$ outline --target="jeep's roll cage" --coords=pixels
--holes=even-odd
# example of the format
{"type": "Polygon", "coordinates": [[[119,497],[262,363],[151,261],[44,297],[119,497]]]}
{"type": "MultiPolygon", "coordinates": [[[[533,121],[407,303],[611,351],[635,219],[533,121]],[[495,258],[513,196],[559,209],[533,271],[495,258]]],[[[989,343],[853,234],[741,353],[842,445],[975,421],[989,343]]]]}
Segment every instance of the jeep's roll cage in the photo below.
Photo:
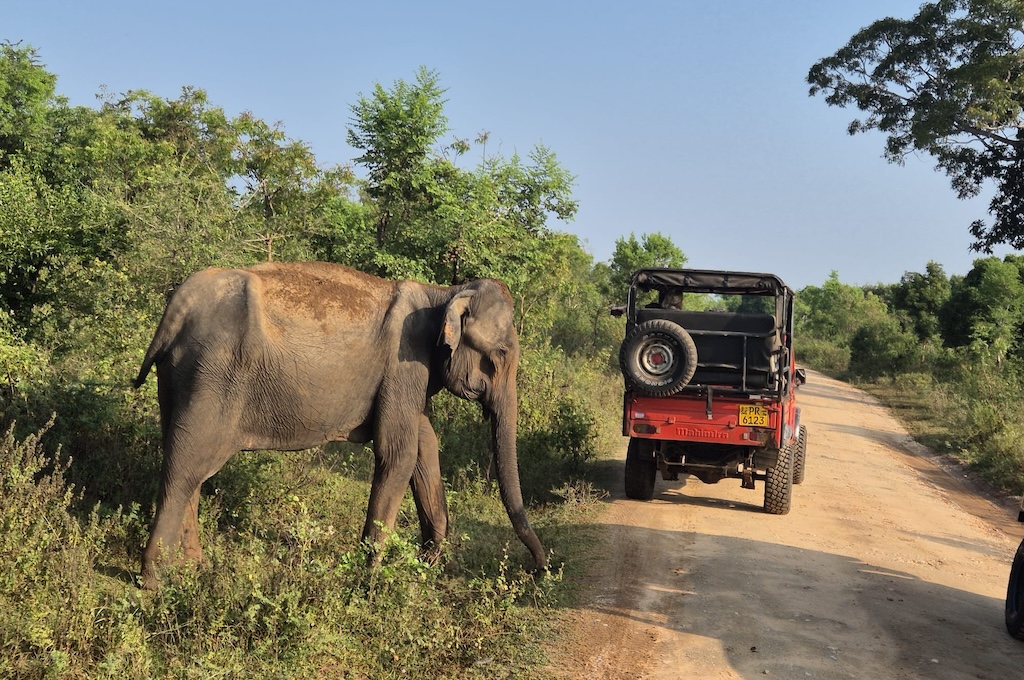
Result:
{"type": "Polygon", "coordinates": [[[667,319],[686,329],[697,347],[697,372],[681,393],[706,393],[710,400],[712,387],[715,393],[757,396],[779,400],[793,387],[793,318],[794,292],[775,275],[708,270],[660,269],[639,269],[634,273],[629,287],[626,306],[627,334],[636,325],[652,319],[667,319]],[[767,296],[774,298],[774,314],[685,310],[637,306],[639,294],[651,291],[728,295],[767,296]]]}

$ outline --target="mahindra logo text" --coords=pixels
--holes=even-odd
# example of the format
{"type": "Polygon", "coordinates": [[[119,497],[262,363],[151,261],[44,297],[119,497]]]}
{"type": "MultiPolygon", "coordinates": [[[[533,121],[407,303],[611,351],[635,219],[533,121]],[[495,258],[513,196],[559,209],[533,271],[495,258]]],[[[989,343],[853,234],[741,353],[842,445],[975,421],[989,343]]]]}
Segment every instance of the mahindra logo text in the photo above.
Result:
{"type": "Polygon", "coordinates": [[[722,431],[681,427],[676,430],[677,435],[681,437],[693,437],[728,440],[728,434],[722,431]]]}

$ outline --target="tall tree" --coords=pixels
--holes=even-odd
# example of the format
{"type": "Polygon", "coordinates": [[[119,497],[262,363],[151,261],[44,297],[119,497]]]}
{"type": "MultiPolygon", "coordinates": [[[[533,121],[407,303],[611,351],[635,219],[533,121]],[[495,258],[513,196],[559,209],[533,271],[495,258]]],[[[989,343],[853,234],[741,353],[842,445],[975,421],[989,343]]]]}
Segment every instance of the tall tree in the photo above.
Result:
{"type": "Polygon", "coordinates": [[[658,232],[642,234],[639,239],[632,233],[627,237],[617,238],[609,267],[609,294],[613,300],[623,301],[632,275],[637,269],[655,267],[683,267],[687,261],[687,257],[679,247],[674,244],[670,238],[658,232]]]}
{"type": "Polygon", "coordinates": [[[319,166],[312,151],[305,143],[289,139],[279,125],[273,126],[247,112],[230,122],[235,136],[233,151],[234,170],[244,190],[240,198],[239,221],[243,222],[247,249],[258,251],[259,259],[309,259],[313,254],[311,243],[331,244],[334,230],[328,219],[328,205],[337,198],[345,196],[355,178],[348,167],[336,167],[326,170],[319,166]]]}
{"type": "Polygon", "coordinates": [[[807,75],[811,95],[823,94],[829,106],[855,106],[866,115],[849,123],[849,134],[878,130],[887,135],[884,155],[889,161],[900,164],[908,153],[924,152],[934,157],[938,167],[947,173],[959,198],[975,197],[986,182],[994,182],[996,190],[989,208],[992,225],[979,220],[970,224],[974,249],[989,252],[996,244],[1007,243],[1016,248],[1024,247],[1024,18],[1024,3],[1014,0],[941,0],[923,5],[912,19],[882,18],[855,34],[843,48],[816,63],[807,75]]]}
{"type": "Polygon", "coordinates": [[[37,52],[31,47],[0,43],[0,218],[0,310],[5,309],[22,324],[26,323],[34,306],[48,301],[47,286],[66,261],[107,256],[122,239],[115,230],[97,224],[85,195],[87,191],[82,172],[65,156],[69,141],[76,138],[79,130],[90,125],[95,118],[95,112],[68,106],[66,99],[55,95],[56,78],[41,65],[37,52]]]}
{"type": "Polygon", "coordinates": [[[992,357],[999,364],[1009,353],[1020,349],[1017,339],[1024,324],[1024,278],[1018,258],[1010,256],[1003,259],[989,257],[975,260],[972,270],[956,284],[943,311],[945,341],[952,346],[967,346],[982,356],[992,357]]]}
{"type": "Polygon", "coordinates": [[[428,159],[435,144],[448,129],[442,97],[445,91],[439,84],[439,74],[422,66],[417,73],[414,83],[397,80],[390,91],[377,83],[371,96],[361,96],[352,109],[354,116],[347,134],[348,144],[364,153],[354,160],[367,168],[366,194],[376,203],[378,213],[376,238],[378,245],[383,245],[399,220],[408,221],[417,204],[429,199],[433,179],[428,159]]]}
{"type": "Polygon", "coordinates": [[[3,41],[0,45],[0,168],[5,167],[11,162],[11,157],[27,150],[32,150],[32,146],[48,144],[45,133],[47,112],[57,101],[55,95],[56,76],[48,72],[40,63],[37,51],[33,47],[3,41]]]}
{"type": "Polygon", "coordinates": [[[858,329],[864,324],[886,317],[888,313],[885,303],[872,293],[859,287],[841,283],[837,271],[832,271],[828,280],[821,287],[807,286],[800,291],[796,298],[798,307],[796,321],[801,332],[808,336],[834,343],[838,346],[847,347],[858,329]]]}
{"type": "Polygon", "coordinates": [[[893,306],[907,315],[920,341],[926,341],[939,337],[941,333],[940,315],[950,296],[951,286],[942,266],[935,261],[927,262],[925,273],[908,272],[903,275],[899,284],[893,287],[893,306]]]}
{"type": "MultiPolygon", "coordinates": [[[[484,156],[476,169],[466,170],[456,162],[473,146],[460,138],[442,146],[440,137],[447,130],[442,89],[435,72],[421,68],[414,84],[398,80],[390,91],[377,84],[372,97],[362,97],[352,109],[355,117],[348,135],[349,143],[363,152],[355,161],[367,169],[364,195],[376,216],[375,247],[369,257],[376,274],[452,284],[483,276],[505,279],[515,294],[523,294],[550,269],[549,255],[561,249],[547,227],[548,218],[571,220],[578,206],[571,196],[573,178],[558,162],[554,153],[542,146],[535,147],[525,160],[516,153],[509,160],[499,156],[484,156]]],[[[352,240],[342,248],[351,252],[366,252],[367,239],[350,229],[345,232],[352,240]]],[[[478,137],[477,144],[486,144],[486,132],[478,137]]],[[[533,306],[520,299],[523,309],[533,306]]]]}

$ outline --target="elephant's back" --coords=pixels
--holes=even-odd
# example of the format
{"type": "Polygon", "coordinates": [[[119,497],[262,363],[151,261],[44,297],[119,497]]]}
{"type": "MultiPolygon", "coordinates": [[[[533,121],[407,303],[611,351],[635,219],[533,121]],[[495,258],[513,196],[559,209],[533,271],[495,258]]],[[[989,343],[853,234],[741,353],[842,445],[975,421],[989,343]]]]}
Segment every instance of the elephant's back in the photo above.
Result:
{"type": "Polygon", "coordinates": [[[190,307],[188,327],[172,352],[172,364],[179,367],[179,379],[226,396],[225,412],[238,419],[237,429],[244,437],[243,448],[305,448],[332,439],[344,439],[368,421],[383,372],[381,321],[394,287],[391,283],[333,265],[269,263],[246,269],[206,270],[190,277],[180,290],[190,307]]]}
{"type": "Polygon", "coordinates": [[[385,314],[394,295],[395,284],[342,266],[323,263],[265,263],[246,269],[211,268],[194,273],[177,289],[168,305],[158,336],[160,345],[171,352],[175,364],[191,356],[203,355],[199,363],[220,367],[229,359],[250,354],[269,356],[295,354],[309,356],[321,353],[349,355],[367,351],[378,342],[385,314]]]}
{"type": "Polygon", "coordinates": [[[243,270],[251,278],[248,282],[249,294],[275,322],[315,323],[323,325],[325,332],[331,325],[342,324],[349,326],[379,327],[385,312],[394,297],[396,284],[340,265],[318,262],[296,263],[265,263],[243,270]]]}

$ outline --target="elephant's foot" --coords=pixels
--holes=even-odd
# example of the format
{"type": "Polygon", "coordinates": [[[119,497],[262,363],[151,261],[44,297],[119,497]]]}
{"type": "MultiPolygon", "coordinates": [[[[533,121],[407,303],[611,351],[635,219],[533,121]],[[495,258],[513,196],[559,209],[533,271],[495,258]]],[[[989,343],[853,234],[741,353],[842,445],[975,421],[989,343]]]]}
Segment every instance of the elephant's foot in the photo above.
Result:
{"type": "Polygon", "coordinates": [[[189,563],[202,567],[208,566],[202,549],[197,536],[193,533],[186,531],[183,539],[180,562],[189,563]]]}
{"type": "Polygon", "coordinates": [[[424,542],[421,548],[421,558],[430,565],[435,566],[441,563],[445,553],[445,548],[447,544],[445,541],[433,541],[424,542]]]}
{"type": "Polygon", "coordinates": [[[146,590],[155,591],[159,589],[160,582],[155,565],[144,563],[141,572],[141,587],[146,590]]]}
{"type": "Polygon", "coordinates": [[[143,561],[140,579],[143,590],[159,590],[161,584],[170,569],[172,578],[175,570],[187,569],[196,570],[204,569],[209,566],[201,551],[196,558],[190,558],[179,552],[179,557],[172,561],[163,561],[159,563],[143,561]]]}
{"type": "Polygon", "coordinates": [[[141,578],[142,587],[147,590],[158,590],[164,572],[170,568],[179,568],[188,566],[198,570],[209,566],[201,547],[197,541],[183,540],[172,554],[166,550],[158,550],[147,548],[143,555],[142,561],[141,578]]]}
{"type": "Polygon", "coordinates": [[[151,536],[150,540],[142,554],[141,577],[142,587],[147,590],[158,590],[160,583],[160,569],[166,561],[167,548],[162,540],[156,539],[151,536]]]}

